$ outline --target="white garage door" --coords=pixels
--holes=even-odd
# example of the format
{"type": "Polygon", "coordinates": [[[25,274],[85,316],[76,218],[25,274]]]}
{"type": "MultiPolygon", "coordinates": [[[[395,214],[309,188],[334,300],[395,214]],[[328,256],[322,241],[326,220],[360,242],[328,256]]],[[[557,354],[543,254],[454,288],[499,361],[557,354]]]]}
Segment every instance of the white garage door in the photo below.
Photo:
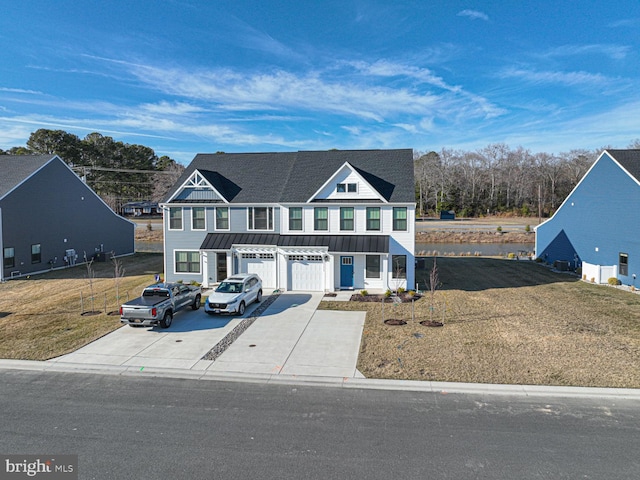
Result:
{"type": "Polygon", "coordinates": [[[243,253],[241,257],[240,273],[255,273],[262,279],[263,287],[276,288],[276,272],[275,255],[270,253],[243,253]]]}
{"type": "Polygon", "coordinates": [[[324,291],[325,280],[324,275],[324,263],[321,255],[288,255],[288,289],[295,291],[324,291]]]}

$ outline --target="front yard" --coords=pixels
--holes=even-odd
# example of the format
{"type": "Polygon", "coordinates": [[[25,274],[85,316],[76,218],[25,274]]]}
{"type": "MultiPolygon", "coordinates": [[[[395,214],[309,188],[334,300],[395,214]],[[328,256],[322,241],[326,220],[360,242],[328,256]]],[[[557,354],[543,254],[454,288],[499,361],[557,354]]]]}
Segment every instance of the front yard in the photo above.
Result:
{"type": "Polygon", "coordinates": [[[92,304],[86,265],[81,265],[68,269],[59,270],[18,280],[12,280],[0,285],[0,358],[14,359],[44,360],[68,353],[120,327],[119,315],[109,315],[105,313],[105,300],[107,313],[116,309],[129,298],[137,297],[145,286],[153,283],[155,274],[162,273],[162,254],[139,254],[121,259],[125,274],[119,287],[119,302],[116,298],[114,275],[114,265],[109,261],[102,263],[93,263],[93,283],[94,299],[92,304]],[[80,315],[88,310],[99,312],[91,315],[80,315]],[[81,310],[81,294],[85,306],[81,310]]]}
{"type": "MultiPolygon", "coordinates": [[[[417,322],[431,318],[429,293],[415,303],[414,320],[411,320],[411,304],[385,305],[385,318],[400,318],[409,322],[402,326],[387,326],[382,321],[381,303],[322,302],[320,308],[342,310],[364,310],[368,312],[362,340],[358,368],[366,377],[375,378],[491,383],[624,387],[640,388],[640,295],[613,288],[588,284],[570,275],[555,273],[536,263],[482,258],[447,258],[437,258],[441,286],[435,296],[434,319],[441,320],[442,308],[446,303],[445,326],[436,328],[422,326],[417,322]]],[[[424,269],[416,273],[420,286],[427,285],[433,260],[428,258],[424,269]]]]}

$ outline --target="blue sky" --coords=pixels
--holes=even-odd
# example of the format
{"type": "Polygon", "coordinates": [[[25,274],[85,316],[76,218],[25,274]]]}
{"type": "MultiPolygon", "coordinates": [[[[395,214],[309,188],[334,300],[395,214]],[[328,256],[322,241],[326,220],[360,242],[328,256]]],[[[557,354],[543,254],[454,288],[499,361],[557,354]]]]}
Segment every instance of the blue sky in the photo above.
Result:
{"type": "Polygon", "coordinates": [[[131,1],[0,0],[0,149],[25,144],[29,134],[39,128],[62,129],[83,137],[94,130],[124,142],[143,144],[187,164],[196,153],[381,148],[411,148],[424,151],[446,148],[474,150],[497,142],[538,152],[559,153],[578,148],[625,147],[640,137],[640,4],[639,0],[599,1],[540,0],[448,1],[281,0],[233,1],[165,0],[131,1]]]}

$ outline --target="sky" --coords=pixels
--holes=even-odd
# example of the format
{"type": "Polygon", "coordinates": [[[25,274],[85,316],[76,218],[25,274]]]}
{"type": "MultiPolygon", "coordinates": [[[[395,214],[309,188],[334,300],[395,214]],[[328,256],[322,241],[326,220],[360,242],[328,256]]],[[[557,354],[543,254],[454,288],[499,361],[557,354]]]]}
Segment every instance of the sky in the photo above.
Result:
{"type": "Polygon", "coordinates": [[[125,143],[146,145],[187,165],[197,153],[294,151],[301,150],[410,148],[423,152],[445,148],[472,151],[497,143],[555,154],[577,149],[625,148],[640,137],[640,2],[636,0],[498,0],[488,1],[426,0],[403,1],[333,0],[99,0],[0,0],[0,149],[27,144],[30,133],[40,128],[65,130],[81,137],[96,131],[125,143]]]}

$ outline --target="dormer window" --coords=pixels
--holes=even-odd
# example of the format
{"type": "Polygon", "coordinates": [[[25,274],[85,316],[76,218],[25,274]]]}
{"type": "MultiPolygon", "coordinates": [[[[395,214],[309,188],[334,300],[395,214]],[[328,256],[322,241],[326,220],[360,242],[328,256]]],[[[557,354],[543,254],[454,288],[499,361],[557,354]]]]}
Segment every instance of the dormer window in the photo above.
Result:
{"type": "Polygon", "coordinates": [[[355,183],[338,183],[337,185],[336,192],[339,193],[356,193],[357,191],[357,184],[355,183]]]}

